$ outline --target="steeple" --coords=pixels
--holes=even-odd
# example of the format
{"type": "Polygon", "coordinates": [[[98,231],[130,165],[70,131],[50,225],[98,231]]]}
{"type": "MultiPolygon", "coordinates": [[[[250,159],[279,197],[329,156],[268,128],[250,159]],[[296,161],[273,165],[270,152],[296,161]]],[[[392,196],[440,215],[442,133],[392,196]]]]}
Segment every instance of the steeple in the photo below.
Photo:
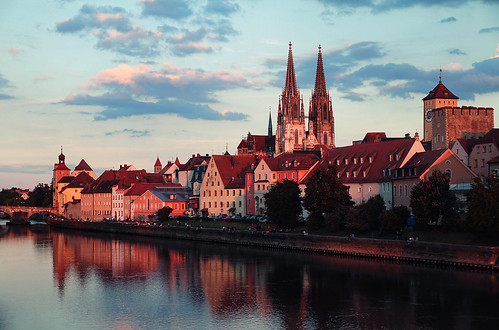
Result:
{"type": "Polygon", "coordinates": [[[65,155],[63,153],[63,148],[61,144],[61,153],[58,158],[59,160],[59,164],[64,164],[65,162],[65,155]]]}
{"type": "Polygon", "coordinates": [[[283,95],[286,96],[294,95],[298,95],[298,90],[297,86],[295,73],[291,46],[292,46],[291,42],[289,42],[288,62],[287,67],[287,71],[286,78],[285,87],[283,95]]]}
{"type": "Polygon", "coordinates": [[[317,66],[315,83],[314,94],[317,95],[327,95],[327,92],[325,79],[323,65],[322,55],[321,51],[321,47],[319,44],[319,48],[317,66]]]}
{"type": "Polygon", "coordinates": [[[268,137],[270,137],[274,134],[271,133],[273,133],[272,124],[271,114],[271,111],[269,108],[269,114],[268,131],[268,137]]]}

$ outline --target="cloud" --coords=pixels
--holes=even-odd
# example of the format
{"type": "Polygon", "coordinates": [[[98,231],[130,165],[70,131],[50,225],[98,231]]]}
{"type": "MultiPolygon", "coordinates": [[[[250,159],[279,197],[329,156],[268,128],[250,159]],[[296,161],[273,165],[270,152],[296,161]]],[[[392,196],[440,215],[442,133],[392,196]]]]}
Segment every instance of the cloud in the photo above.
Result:
{"type": "Polygon", "coordinates": [[[10,54],[15,57],[16,56],[23,53],[23,51],[15,47],[9,47],[8,50],[9,54],[10,54]]]}
{"type": "Polygon", "coordinates": [[[143,57],[155,56],[159,54],[158,43],[161,37],[161,32],[157,30],[149,31],[146,30],[140,26],[133,26],[129,31],[120,31],[115,29],[104,31],[95,31],[94,34],[98,39],[97,48],[111,50],[125,55],[143,57]]]}
{"type": "Polygon", "coordinates": [[[340,9],[343,13],[354,12],[351,10],[364,8],[371,9],[371,13],[381,13],[399,9],[405,9],[415,7],[421,7],[425,8],[432,7],[440,7],[453,8],[465,5],[465,4],[479,1],[484,3],[493,5],[499,3],[488,0],[442,0],[438,1],[430,0],[415,0],[411,1],[401,0],[358,0],[354,1],[334,0],[316,0],[328,7],[334,7],[340,9]]]}
{"type": "Polygon", "coordinates": [[[466,55],[466,52],[461,51],[463,50],[457,49],[450,49],[449,52],[450,54],[455,55],[466,55]]]}
{"type": "Polygon", "coordinates": [[[488,28],[484,28],[479,30],[479,32],[480,34],[485,33],[490,33],[492,32],[499,31],[499,27],[492,27],[488,28]]]}
{"type": "Polygon", "coordinates": [[[208,2],[205,8],[206,13],[214,14],[218,14],[223,16],[227,16],[237,12],[241,9],[237,3],[233,3],[229,1],[221,0],[208,0],[208,2]]]}
{"type": "Polygon", "coordinates": [[[7,94],[2,93],[2,90],[11,87],[10,81],[4,78],[2,74],[0,74],[0,100],[12,99],[13,97],[7,94]]]}
{"type": "Polygon", "coordinates": [[[209,72],[200,69],[178,68],[170,63],[164,63],[162,68],[156,69],[149,65],[139,65],[135,67],[123,64],[111,69],[101,71],[96,77],[91,78],[88,84],[80,87],[79,93],[72,93],[61,102],[70,105],[88,105],[99,106],[105,108],[94,117],[95,120],[104,120],[138,115],[161,114],[175,114],[181,117],[189,119],[222,120],[245,120],[247,115],[230,111],[222,113],[211,108],[208,104],[217,102],[214,96],[215,92],[239,88],[251,88],[254,84],[241,75],[224,70],[209,72]]]}
{"type": "Polygon", "coordinates": [[[192,15],[193,13],[188,4],[188,1],[180,0],[141,0],[140,2],[143,7],[142,14],[145,16],[155,16],[169,18],[177,20],[184,19],[192,15]]]}
{"type": "Polygon", "coordinates": [[[127,11],[121,7],[103,6],[98,7],[89,5],[83,5],[76,16],[56,23],[56,31],[60,33],[90,33],[97,38],[96,48],[98,49],[111,51],[128,56],[147,57],[157,56],[159,53],[159,45],[162,36],[162,32],[158,30],[154,30],[148,31],[141,26],[132,24],[127,11]]]}
{"type": "Polygon", "coordinates": [[[122,130],[118,130],[110,132],[106,132],[105,135],[108,136],[122,134],[126,134],[133,138],[148,136],[150,136],[150,131],[146,129],[144,130],[124,129],[122,130]]]}
{"type": "Polygon", "coordinates": [[[52,79],[53,79],[53,77],[47,76],[41,76],[39,77],[35,77],[33,80],[34,83],[39,83],[37,82],[46,81],[52,79]]]}
{"type": "Polygon", "coordinates": [[[128,31],[131,27],[127,11],[121,7],[103,6],[96,7],[91,5],[83,5],[78,14],[72,18],[68,18],[62,21],[56,22],[56,31],[60,33],[72,33],[79,32],[96,28],[101,29],[113,28],[119,31],[128,31]]]}
{"type": "MultiPolygon", "coordinates": [[[[419,69],[410,64],[398,64],[391,63],[383,65],[368,65],[358,69],[339,78],[335,82],[335,86],[342,92],[348,94],[360,87],[369,86],[376,88],[381,95],[388,95],[392,97],[399,97],[406,98],[412,95],[426,95],[431,88],[437,84],[439,74],[437,68],[427,71],[419,69]]],[[[493,58],[480,62],[474,63],[472,68],[465,70],[462,69],[460,64],[451,63],[444,67],[443,80],[447,87],[456,95],[463,99],[473,100],[476,94],[481,94],[495,92],[499,92],[499,58],[493,58]]]]}
{"type": "Polygon", "coordinates": [[[444,23],[455,22],[458,20],[456,18],[451,16],[441,20],[440,23],[444,23]]]}

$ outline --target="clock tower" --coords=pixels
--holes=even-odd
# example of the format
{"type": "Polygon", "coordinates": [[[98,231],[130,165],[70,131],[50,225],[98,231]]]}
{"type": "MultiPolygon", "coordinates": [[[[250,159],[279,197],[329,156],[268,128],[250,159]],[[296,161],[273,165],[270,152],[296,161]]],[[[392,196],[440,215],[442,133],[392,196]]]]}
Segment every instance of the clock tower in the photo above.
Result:
{"type": "Polygon", "coordinates": [[[459,98],[449,91],[442,82],[441,75],[441,69],[439,82],[435,88],[423,99],[423,114],[424,140],[425,142],[432,141],[435,130],[433,125],[439,125],[435,123],[434,117],[438,114],[436,110],[440,108],[451,107],[457,107],[457,101],[459,98]]]}

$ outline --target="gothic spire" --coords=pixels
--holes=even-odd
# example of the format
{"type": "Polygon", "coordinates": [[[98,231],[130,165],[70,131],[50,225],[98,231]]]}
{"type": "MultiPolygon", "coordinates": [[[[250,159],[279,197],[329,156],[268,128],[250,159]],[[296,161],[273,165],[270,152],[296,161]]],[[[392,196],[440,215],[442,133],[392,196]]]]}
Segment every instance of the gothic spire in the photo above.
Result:
{"type": "Polygon", "coordinates": [[[327,95],[327,92],[325,79],[323,65],[322,55],[321,50],[321,46],[319,45],[318,59],[317,64],[316,75],[314,93],[316,95],[327,95]]]}
{"type": "Polygon", "coordinates": [[[270,107],[269,109],[269,115],[268,130],[268,136],[271,137],[272,135],[273,128],[272,127],[271,111],[270,107]]]}
{"type": "Polygon", "coordinates": [[[298,91],[296,81],[293,59],[291,45],[292,47],[291,41],[289,44],[288,62],[287,67],[286,81],[285,84],[285,89],[283,94],[287,96],[294,95],[298,95],[298,91]]]}

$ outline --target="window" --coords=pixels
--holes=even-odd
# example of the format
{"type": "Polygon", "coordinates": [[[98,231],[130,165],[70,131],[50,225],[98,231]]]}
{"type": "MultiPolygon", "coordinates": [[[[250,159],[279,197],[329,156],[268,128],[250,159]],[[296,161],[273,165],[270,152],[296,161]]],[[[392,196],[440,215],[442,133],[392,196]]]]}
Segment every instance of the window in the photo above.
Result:
{"type": "Polygon", "coordinates": [[[217,205],[217,202],[214,202],[214,206],[216,209],[217,205]]]}
{"type": "Polygon", "coordinates": [[[370,185],[369,190],[369,192],[372,192],[372,187],[370,185]]]}
{"type": "Polygon", "coordinates": [[[241,190],[239,190],[239,196],[241,196],[241,190]]]}
{"type": "Polygon", "coordinates": [[[346,177],[349,178],[349,175],[350,177],[348,170],[346,173],[346,177]]]}
{"type": "Polygon", "coordinates": [[[483,153],[486,153],[486,147],[484,144],[483,148],[482,152],[483,150],[483,153]]]}
{"type": "Polygon", "coordinates": [[[217,191],[215,189],[214,194],[215,198],[217,195],[217,191]]]}
{"type": "Polygon", "coordinates": [[[373,162],[373,158],[371,155],[369,158],[369,163],[372,163],[373,162]]]}
{"type": "Polygon", "coordinates": [[[359,185],[358,190],[359,194],[361,191],[361,187],[359,185]]]}
{"type": "Polygon", "coordinates": [[[227,201],[226,203],[227,209],[229,206],[229,201],[227,201]]]}
{"type": "Polygon", "coordinates": [[[355,164],[357,164],[357,158],[353,158],[354,165],[355,164]]]}
{"type": "Polygon", "coordinates": [[[242,205],[242,202],[240,200],[239,202],[239,207],[243,206],[242,205]]]}
{"type": "Polygon", "coordinates": [[[360,163],[363,164],[364,162],[364,157],[360,157],[360,163]]]}
{"type": "Polygon", "coordinates": [[[446,169],[445,172],[446,176],[450,178],[451,176],[451,170],[450,169],[446,169]]]}
{"type": "Polygon", "coordinates": [[[366,172],[367,171],[363,170],[363,175],[364,179],[366,176],[366,172]]]}
{"type": "Polygon", "coordinates": [[[258,183],[257,188],[258,192],[260,189],[260,185],[258,183]]]}
{"type": "Polygon", "coordinates": [[[407,198],[408,194],[408,187],[406,184],[404,188],[405,188],[405,195],[407,198]]]}
{"type": "Polygon", "coordinates": [[[272,174],[274,181],[276,178],[276,174],[274,173],[272,174]]]}
{"type": "Polygon", "coordinates": [[[477,146],[477,154],[481,153],[480,152],[480,148],[481,147],[477,146]]]}
{"type": "Polygon", "coordinates": [[[489,145],[489,152],[492,152],[492,145],[489,145]]]}
{"type": "Polygon", "coordinates": [[[481,167],[484,167],[485,165],[485,159],[482,159],[481,163],[481,167]]]}
{"type": "Polygon", "coordinates": [[[336,165],[339,166],[340,165],[340,161],[338,158],[336,161],[336,165]]]}
{"type": "Polygon", "coordinates": [[[393,187],[393,195],[396,196],[397,196],[397,189],[395,185],[393,187]]]}
{"type": "Polygon", "coordinates": [[[346,157],[344,160],[345,165],[348,165],[348,160],[346,157]]]}
{"type": "Polygon", "coordinates": [[[352,174],[355,179],[357,176],[357,171],[352,171],[352,174]]]}

